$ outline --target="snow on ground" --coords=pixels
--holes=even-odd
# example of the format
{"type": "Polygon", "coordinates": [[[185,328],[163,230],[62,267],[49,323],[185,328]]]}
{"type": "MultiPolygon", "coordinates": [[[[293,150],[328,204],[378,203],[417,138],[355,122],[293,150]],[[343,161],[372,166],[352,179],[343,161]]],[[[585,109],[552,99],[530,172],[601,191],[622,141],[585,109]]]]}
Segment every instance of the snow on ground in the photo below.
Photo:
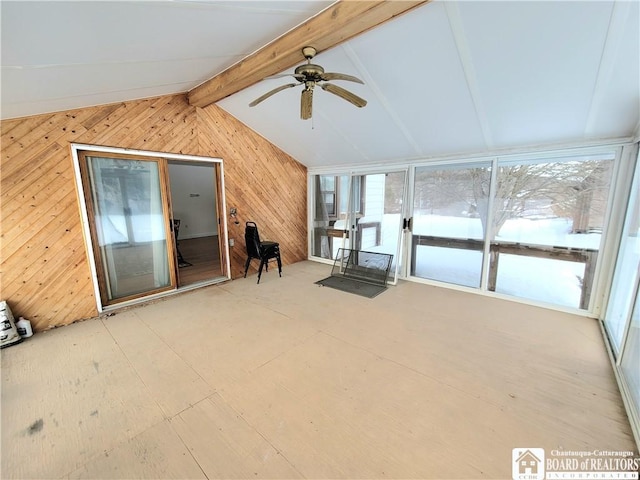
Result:
{"type": "MultiPolygon", "coordinates": [[[[515,255],[500,254],[496,291],[502,293],[559,305],[578,308],[581,294],[581,281],[584,274],[585,265],[581,263],[550,259],[544,259],[515,255]]],[[[450,283],[478,288],[480,284],[482,252],[419,245],[417,249],[415,276],[450,283]]],[[[571,223],[569,219],[557,218],[534,219],[518,218],[508,220],[501,229],[496,239],[500,241],[552,246],[599,249],[601,233],[570,234],[571,223]]],[[[476,218],[430,215],[415,215],[413,221],[413,234],[454,238],[466,238],[483,239],[481,219],[476,218]]],[[[363,241],[362,250],[396,254],[401,218],[400,214],[384,215],[382,226],[382,245],[376,246],[369,239],[369,244],[363,241]]],[[[361,222],[372,221],[364,217],[361,222]]]]}

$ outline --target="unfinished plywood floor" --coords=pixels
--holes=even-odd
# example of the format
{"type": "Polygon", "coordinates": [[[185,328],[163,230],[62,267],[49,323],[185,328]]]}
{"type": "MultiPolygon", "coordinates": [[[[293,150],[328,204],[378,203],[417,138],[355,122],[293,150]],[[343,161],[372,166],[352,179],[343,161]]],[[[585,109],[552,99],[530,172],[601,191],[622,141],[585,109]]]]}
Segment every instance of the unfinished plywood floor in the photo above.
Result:
{"type": "Polygon", "coordinates": [[[257,286],[253,277],[195,291],[103,318],[86,321],[40,334],[2,351],[2,478],[511,478],[511,449],[517,447],[583,450],[636,450],[596,320],[414,283],[404,283],[371,300],[313,284],[328,274],[330,266],[307,262],[285,267],[282,278],[269,271],[257,286]]]}

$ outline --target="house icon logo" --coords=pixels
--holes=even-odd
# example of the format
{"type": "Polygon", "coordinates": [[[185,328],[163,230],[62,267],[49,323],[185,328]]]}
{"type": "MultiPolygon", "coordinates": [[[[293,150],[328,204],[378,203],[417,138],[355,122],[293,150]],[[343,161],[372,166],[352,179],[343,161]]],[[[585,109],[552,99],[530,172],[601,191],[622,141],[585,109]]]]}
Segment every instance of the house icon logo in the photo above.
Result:
{"type": "Polygon", "coordinates": [[[544,480],[545,476],[544,461],[545,453],[543,448],[525,448],[514,448],[512,451],[512,476],[513,480],[544,480]]]}

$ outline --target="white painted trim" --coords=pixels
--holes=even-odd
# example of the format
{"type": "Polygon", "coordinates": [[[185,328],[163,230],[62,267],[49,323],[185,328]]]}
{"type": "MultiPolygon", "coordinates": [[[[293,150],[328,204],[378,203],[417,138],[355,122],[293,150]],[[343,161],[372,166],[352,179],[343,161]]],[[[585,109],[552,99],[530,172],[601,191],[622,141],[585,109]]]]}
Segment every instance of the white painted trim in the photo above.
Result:
{"type": "MultiPolygon", "coordinates": [[[[608,271],[609,275],[607,279],[605,292],[603,293],[604,301],[604,305],[599,316],[602,320],[606,332],[609,328],[606,321],[608,306],[616,270],[617,270],[620,251],[620,245],[623,240],[624,229],[629,209],[633,208],[631,201],[635,192],[632,191],[634,182],[640,179],[640,158],[638,149],[632,149],[626,153],[630,157],[635,157],[631,164],[627,166],[627,170],[622,174],[623,178],[630,178],[629,184],[621,188],[625,192],[619,196],[619,201],[624,207],[625,215],[621,218],[617,216],[615,217],[618,229],[616,237],[611,248],[615,250],[608,271]]],[[[619,365],[627,344],[628,336],[632,320],[633,312],[637,295],[640,288],[640,278],[636,278],[633,292],[631,296],[632,300],[627,313],[624,327],[619,346],[611,345],[611,349],[615,352],[615,356],[619,365]]]]}
{"type": "MultiPolygon", "coordinates": [[[[505,148],[484,152],[461,152],[452,154],[391,159],[373,163],[353,164],[348,166],[334,165],[327,165],[320,167],[308,167],[308,174],[341,173],[347,173],[357,168],[359,172],[371,169],[385,169],[411,165],[441,163],[470,162],[485,159],[491,159],[497,156],[504,158],[515,156],[527,156],[546,153],[569,154],[573,150],[577,151],[588,148],[601,149],[599,148],[624,146],[638,142],[640,138],[630,136],[606,139],[586,140],[569,143],[547,144],[505,148]]],[[[640,130],[637,135],[640,137],[640,130]]]]}
{"type": "MultiPolygon", "coordinates": [[[[617,235],[612,235],[612,224],[617,218],[612,213],[616,204],[623,201],[620,189],[620,182],[624,180],[620,174],[621,167],[622,147],[617,147],[615,154],[614,165],[610,182],[610,186],[607,199],[607,208],[603,220],[603,227],[599,246],[598,250],[600,258],[596,260],[595,270],[593,273],[592,290],[587,309],[598,318],[602,302],[601,292],[606,288],[600,281],[604,269],[606,273],[606,265],[616,262],[608,262],[611,254],[615,260],[615,252],[612,252],[613,245],[618,243],[613,237],[619,238],[619,233],[621,233],[621,228],[617,235]]],[[[612,277],[608,275],[609,283],[612,277]]]]}
{"type": "Polygon", "coordinates": [[[589,311],[548,303],[520,297],[513,296],[481,289],[432,280],[414,276],[410,276],[405,280],[427,285],[455,290],[478,295],[501,299],[513,302],[547,309],[572,314],[590,319],[597,320],[589,311]]]}
{"type": "Polygon", "coordinates": [[[224,170],[224,163],[220,158],[220,189],[222,193],[222,198],[217,200],[222,201],[222,213],[223,211],[222,220],[222,231],[224,242],[224,246],[226,258],[226,269],[227,273],[226,277],[230,280],[232,279],[231,275],[230,256],[229,245],[228,226],[227,217],[226,194],[224,170]]]}
{"type": "Polygon", "coordinates": [[[493,222],[494,218],[493,211],[497,186],[498,166],[498,158],[496,157],[492,160],[491,168],[490,189],[487,201],[487,214],[486,223],[487,227],[485,232],[484,238],[483,259],[481,273],[481,290],[488,291],[488,283],[490,268],[490,251],[492,238],[490,238],[490,234],[493,229],[493,222]]]}
{"type": "Polygon", "coordinates": [[[314,199],[315,195],[315,188],[312,175],[307,175],[307,258],[311,260],[313,248],[313,236],[315,212],[315,203],[314,199]]]}
{"type": "Polygon", "coordinates": [[[77,150],[88,150],[97,152],[112,153],[117,153],[133,155],[139,155],[156,158],[176,159],[177,160],[202,162],[213,163],[223,163],[222,158],[190,155],[162,152],[123,148],[117,147],[101,146],[85,144],[72,143],[71,147],[77,150]]]}
{"type": "Polygon", "coordinates": [[[82,223],[82,228],[85,244],[87,249],[86,256],[89,262],[91,273],[95,299],[98,312],[102,313],[103,309],[97,276],[97,270],[93,253],[94,251],[89,225],[89,221],[87,213],[87,207],[85,199],[85,192],[82,183],[78,153],[77,145],[71,144],[71,150],[72,154],[74,171],[79,202],[80,206],[80,212],[82,223]]]}
{"type": "MultiPolygon", "coordinates": [[[[403,209],[403,218],[409,219],[412,223],[414,208],[414,204],[415,190],[414,186],[415,178],[415,166],[411,166],[408,170],[406,183],[405,184],[405,195],[406,203],[403,209]]],[[[412,227],[403,230],[402,245],[402,249],[401,254],[403,259],[402,269],[400,273],[400,279],[406,279],[410,274],[409,267],[411,264],[412,259],[410,246],[412,239],[412,227]]]]}
{"type": "Polygon", "coordinates": [[[611,181],[611,187],[609,192],[608,207],[604,217],[602,238],[599,250],[599,256],[594,274],[592,295],[590,301],[589,310],[600,319],[605,314],[611,287],[624,226],[625,216],[617,215],[613,212],[627,211],[629,196],[632,184],[634,171],[633,146],[626,146],[617,149],[614,170],[611,181]]]}

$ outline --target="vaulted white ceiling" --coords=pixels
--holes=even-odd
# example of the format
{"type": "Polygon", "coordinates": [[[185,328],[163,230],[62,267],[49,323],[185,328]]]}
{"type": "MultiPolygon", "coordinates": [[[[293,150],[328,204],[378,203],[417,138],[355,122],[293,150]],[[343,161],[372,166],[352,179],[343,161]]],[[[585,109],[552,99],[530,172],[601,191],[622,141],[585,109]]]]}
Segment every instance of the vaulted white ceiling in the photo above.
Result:
{"type": "MultiPolygon", "coordinates": [[[[334,81],[369,101],[362,110],[319,88],[314,91],[313,120],[305,121],[299,119],[300,87],[287,89],[250,109],[248,103],[274,87],[296,80],[284,78],[266,80],[218,102],[220,106],[309,167],[364,164],[470,153],[474,154],[530,146],[576,143],[637,135],[640,118],[640,15],[638,2],[547,1],[473,2],[436,1],[425,5],[315,57],[314,61],[329,71],[359,76],[366,85],[334,81]]],[[[189,1],[157,2],[2,2],[2,116],[6,118],[187,91],[331,4],[319,1],[249,2],[189,1]]]]}
{"type": "Polygon", "coordinates": [[[185,0],[163,1],[1,1],[2,118],[10,118],[61,110],[176,93],[185,92],[208,79],[329,5],[330,1],[195,1],[185,0]]]}

